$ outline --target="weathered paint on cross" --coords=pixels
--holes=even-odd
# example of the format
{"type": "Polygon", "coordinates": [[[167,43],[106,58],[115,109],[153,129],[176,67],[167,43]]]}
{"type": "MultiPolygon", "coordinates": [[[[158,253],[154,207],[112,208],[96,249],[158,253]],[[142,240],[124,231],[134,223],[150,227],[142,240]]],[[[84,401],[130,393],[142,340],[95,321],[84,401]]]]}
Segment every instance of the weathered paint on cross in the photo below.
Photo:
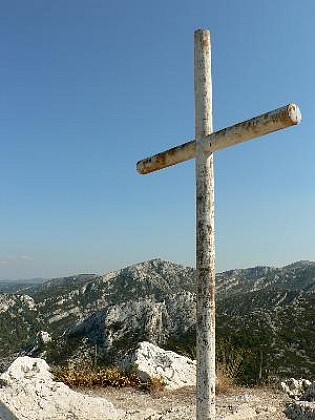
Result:
{"type": "Polygon", "coordinates": [[[196,265],[197,271],[196,330],[197,338],[196,349],[197,353],[196,414],[197,420],[215,420],[215,257],[214,234],[214,189],[213,152],[244,142],[299,123],[302,118],[299,109],[295,104],[291,104],[219,131],[212,133],[212,98],[210,33],[206,30],[196,30],[195,35],[195,56],[194,60],[195,82],[195,140],[189,142],[138,162],[137,169],[139,173],[145,174],[180,163],[192,158],[196,159],[196,265]]]}
{"type": "Polygon", "coordinates": [[[215,419],[215,292],[215,257],[214,234],[214,167],[213,154],[204,150],[202,143],[203,139],[212,133],[212,91],[211,68],[211,54],[210,35],[209,31],[200,30],[195,32],[194,49],[194,80],[195,102],[195,130],[196,152],[196,254],[197,282],[196,309],[196,366],[197,370],[196,385],[196,411],[198,420],[215,419]]]}

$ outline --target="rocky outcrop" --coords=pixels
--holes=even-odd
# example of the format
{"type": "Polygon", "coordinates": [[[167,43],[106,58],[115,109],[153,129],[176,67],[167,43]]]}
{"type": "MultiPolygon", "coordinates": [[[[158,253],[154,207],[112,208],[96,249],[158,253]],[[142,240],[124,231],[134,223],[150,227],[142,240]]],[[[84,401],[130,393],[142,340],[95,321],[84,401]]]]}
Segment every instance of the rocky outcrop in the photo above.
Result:
{"type": "MultiPolygon", "coordinates": [[[[195,418],[195,390],[191,387],[174,392],[165,392],[161,398],[129,388],[90,389],[88,394],[99,396],[95,398],[74,392],[62,383],[54,381],[48,366],[44,360],[27,357],[22,357],[15,360],[8,370],[0,378],[0,420],[89,420],[103,419],[115,420],[190,420],[195,418]]],[[[216,405],[216,419],[221,420],[283,420],[283,409],[286,397],[279,400],[269,393],[259,390],[253,393],[251,389],[250,393],[238,393],[234,395],[218,395],[216,405]]],[[[174,355],[160,349],[156,349],[149,343],[142,343],[140,347],[150,349],[151,355],[154,349],[155,354],[170,357],[174,355]]],[[[309,416],[299,417],[288,416],[293,419],[315,419],[311,411],[309,416]]],[[[310,403],[304,404],[306,414],[310,403]]],[[[182,368],[186,369],[185,363],[182,368]]]]}
{"type": "Polygon", "coordinates": [[[299,379],[299,380],[292,378],[288,379],[288,380],[281,382],[280,386],[282,390],[283,391],[291,398],[298,400],[299,399],[307,399],[303,397],[305,397],[306,393],[312,384],[312,382],[308,380],[304,379],[299,379]]]}
{"type": "Polygon", "coordinates": [[[3,420],[42,420],[46,419],[55,420],[75,419],[86,420],[97,420],[104,418],[113,420],[121,418],[120,414],[111,403],[102,398],[94,398],[75,392],[63,383],[55,381],[46,362],[42,359],[25,356],[16,359],[6,372],[1,375],[0,379],[2,388],[0,390],[0,418],[3,420]]]}
{"type": "Polygon", "coordinates": [[[196,362],[187,357],[181,356],[171,351],[166,351],[157,346],[147,342],[140,342],[135,352],[125,358],[123,362],[123,368],[126,370],[136,371],[144,382],[150,378],[161,378],[166,385],[166,388],[172,390],[187,386],[194,386],[196,379],[196,362]]]}

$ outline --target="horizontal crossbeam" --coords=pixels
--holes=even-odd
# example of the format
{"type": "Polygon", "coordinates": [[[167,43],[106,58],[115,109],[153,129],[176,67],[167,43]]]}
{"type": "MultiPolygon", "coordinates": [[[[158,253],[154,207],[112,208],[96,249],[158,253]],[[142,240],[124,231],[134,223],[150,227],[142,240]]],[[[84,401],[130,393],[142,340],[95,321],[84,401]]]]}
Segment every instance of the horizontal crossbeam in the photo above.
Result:
{"type": "MultiPolygon", "coordinates": [[[[293,104],[282,107],[245,121],[213,133],[207,136],[201,141],[201,145],[204,151],[210,153],[259,137],[263,136],[278,130],[299,124],[301,120],[301,114],[297,105],[293,104]]],[[[138,162],[137,165],[137,171],[141,174],[147,174],[176,164],[184,162],[195,157],[196,153],[196,141],[194,140],[162,152],[138,162]]]]}

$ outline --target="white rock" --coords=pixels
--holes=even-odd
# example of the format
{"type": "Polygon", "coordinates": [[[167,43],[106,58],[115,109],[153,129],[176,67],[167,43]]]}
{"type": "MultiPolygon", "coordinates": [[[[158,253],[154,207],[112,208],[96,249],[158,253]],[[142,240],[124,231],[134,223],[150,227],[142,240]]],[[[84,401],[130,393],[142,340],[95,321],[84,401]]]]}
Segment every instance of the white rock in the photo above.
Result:
{"type": "Polygon", "coordinates": [[[126,357],[123,363],[123,368],[127,370],[135,370],[143,381],[150,378],[159,377],[163,379],[166,384],[166,389],[177,389],[186,386],[194,386],[196,379],[196,362],[187,357],[181,356],[171,351],[166,351],[157,346],[147,342],[140,342],[137,349],[131,356],[126,357]]]}
{"type": "Polygon", "coordinates": [[[75,392],[63,383],[54,381],[53,376],[49,371],[49,367],[43,359],[33,358],[25,356],[16,359],[6,372],[2,374],[0,378],[2,387],[0,390],[0,416],[1,420],[57,420],[74,419],[81,420],[118,419],[122,418],[121,413],[114,409],[113,404],[102,398],[94,398],[75,392]]]}
{"type": "Polygon", "coordinates": [[[306,393],[311,385],[313,383],[305,379],[299,379],[299,380],[292,378],[289,379],[280,383],[281,388],[284,392],[288,394],[289,397],[296,399],[300,399],[306,393]]]}
{"type": "Polygon", "coordinates": [[[38,338],[42,341],[41,342],[45,344],[52,341],[51,335],[47,332],[45,331],[41,331],[37,334],[38,338]]]}

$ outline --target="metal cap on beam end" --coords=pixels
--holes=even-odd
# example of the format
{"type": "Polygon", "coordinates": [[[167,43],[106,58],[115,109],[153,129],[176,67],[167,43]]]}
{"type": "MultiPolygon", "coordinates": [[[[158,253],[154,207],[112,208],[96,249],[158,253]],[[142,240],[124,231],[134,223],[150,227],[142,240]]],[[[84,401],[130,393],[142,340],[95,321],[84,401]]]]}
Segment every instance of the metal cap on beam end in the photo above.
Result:
{"type": "Polygon", "coordinates": [[[302,119],[302,115],[300,110],[298,106],[295,104],[293,103],[288,105],[288,111],[289,117],[292,122],[293,125],[296,125],[300,123],[302,119]]]}

